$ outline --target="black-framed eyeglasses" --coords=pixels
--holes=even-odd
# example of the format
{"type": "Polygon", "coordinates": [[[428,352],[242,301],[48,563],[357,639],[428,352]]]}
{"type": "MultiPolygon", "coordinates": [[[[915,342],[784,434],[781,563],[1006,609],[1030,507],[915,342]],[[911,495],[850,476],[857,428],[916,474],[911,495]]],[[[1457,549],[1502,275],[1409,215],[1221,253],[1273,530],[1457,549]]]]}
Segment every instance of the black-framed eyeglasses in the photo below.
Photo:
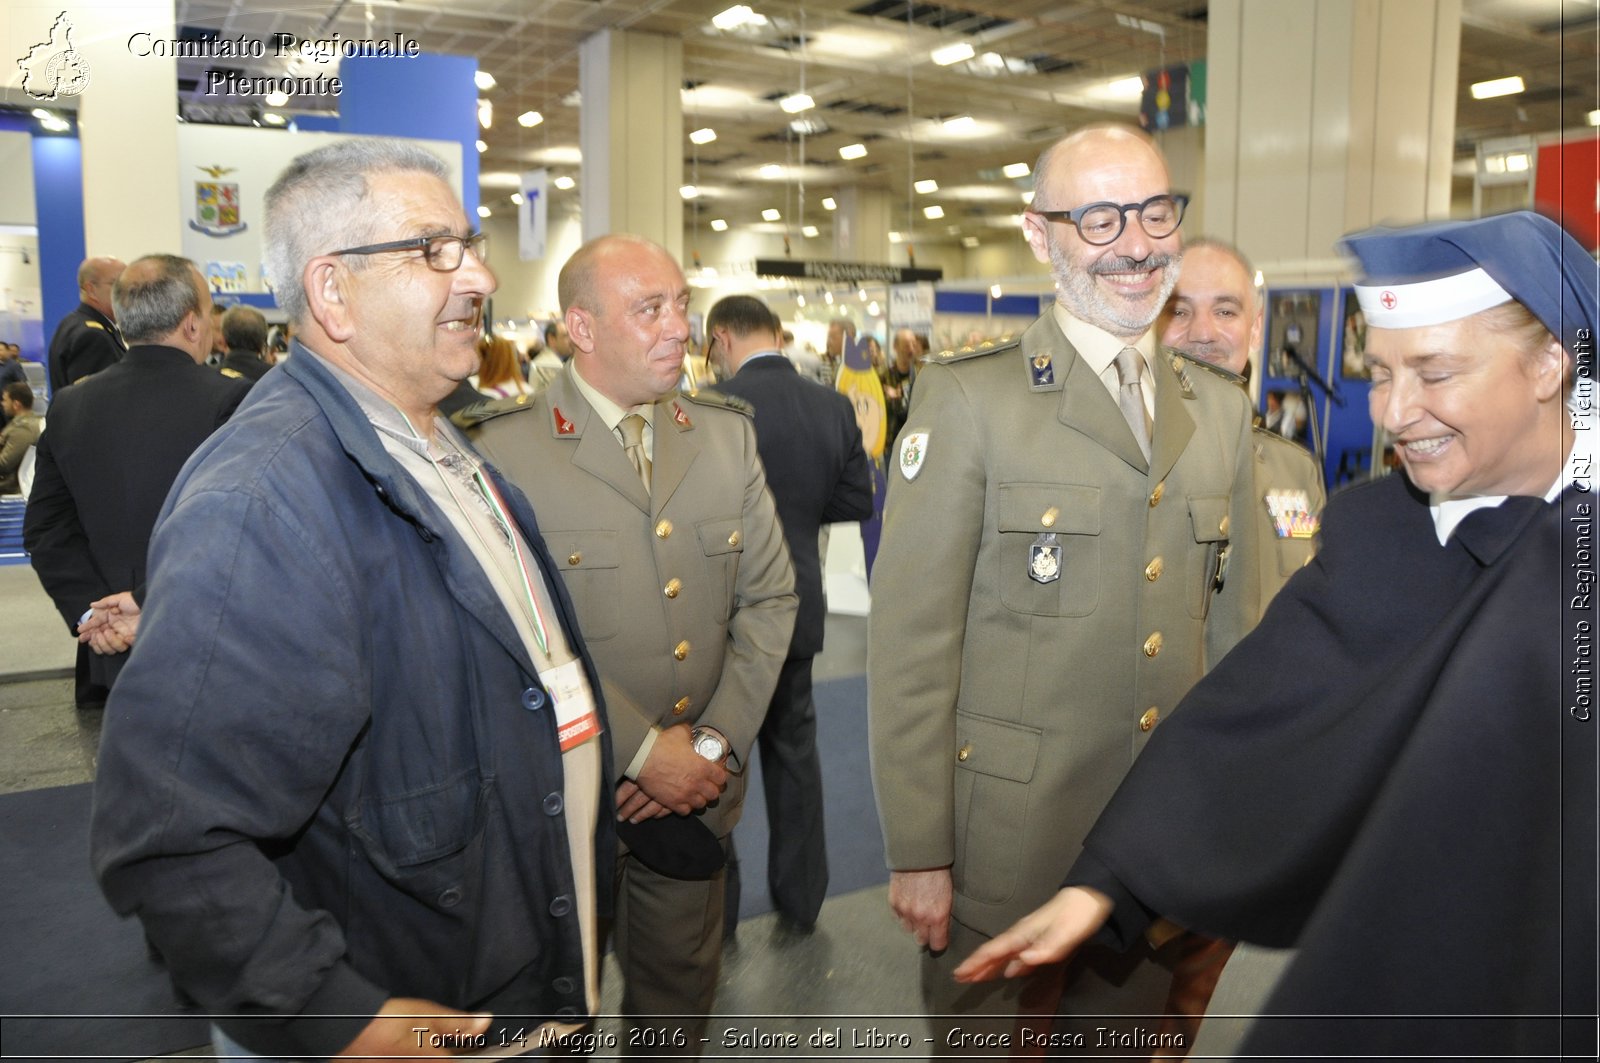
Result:
{"type": "Polygon", "coordinates": [[[1031,212],[1056,221],[1071,222],[1076,228],[1081,239],[1092,245],[1101,246],[1115,242],[1125,230],[1128,211],[1136,212],[1146,234],[1155,239],[1167,237],[1178,229],[1190,198],[1187,194],[1174,193],[1154,196],[1141,203],[1118,204],[1110,202],[1095,202],[1070,210],[1035,210],[1031,212]]]}
{"type": "Polygon", "coordinates": [[[477,232],[464,237],[446,234],[413,238],[339,250],[329,253],[335,255],[364,255],[412,250],[421,250],[428,266],[435,271],[452,272],[461,266],[466,251],[470,250],[480,264],[488,264],[488,233],[477,232]]]}

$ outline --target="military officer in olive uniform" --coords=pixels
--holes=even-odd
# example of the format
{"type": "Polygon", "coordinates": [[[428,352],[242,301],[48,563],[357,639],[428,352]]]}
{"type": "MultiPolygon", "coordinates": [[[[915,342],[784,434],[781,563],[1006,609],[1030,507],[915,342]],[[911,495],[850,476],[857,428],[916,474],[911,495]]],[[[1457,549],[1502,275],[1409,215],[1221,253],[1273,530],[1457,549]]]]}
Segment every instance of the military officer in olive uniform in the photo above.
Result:
{"type": "Polygon", "coordinates": [[[120,361],[127,348],[117,327],[111,297],[112,286],[125,267],[123,262],[114,258],[102,257],[86,259],[80,265],[77,276],[80,289],[80,305],[61,319],[52,338],[47,357],[47,369],[52,398],[64,387],[120,361]]]}
{"type": "MultiPolygon", "coordinates": [[[[1179,281],[1159,324],[1162,342],[1194,359],[1213,365],[1233,376],[1241,388],[1247,384],[1251,352],[1260,349],[1265,309],[1254,283],[1255,269],[1240,249],[1209,237],[1186,242],[1179,281]]],[[[1264,600],[1269,599],[1312,555],[1326,493],[1322,472],[1308,450],[1263,427],[1256,415],[1252,440],[1256,461],[1256,517],[1262,549],[1259,553],[1264,600]]]]}
{"type": "Polygon", "coordinates": [[[1036,165],[1036,192],[1023,229],[1037,258],[1051,263],[1059,300],[1017,340],[938,356],[922,372],[894,458],[869,624],[869,721],[874,781],[891,870],[890,903],[901,922],[926,947],[923,987],[929,1011],[953,1017],[936,1041],[940,1050],[959,1052],[974,1015],[1036,1013],[1127,1014],[1159,1012],[1171,979],[1147,948],[1124,955],[1103,949],[1009,987],[956,986],[949,976],[959,958],[1055,893],[1087,830],[1166,711],[1258,618],[1251,504],[1252,453],[1247,402],[1240,390],[1157,348],[1152,326],[1175,281],[1183,198],[1172,194],[1165,161],[1148,136],[1123,126],[1092,126],[1048,148],[1036,165]]]}
{"type": "Polygon", "coordinates": [[[688,288],[680,268],[662,248],[638,237],[613,235],[585,243],[563,267],[557,285],[575,355],[537,397],[492,403],[480,411],[476,440],[486,457],[536,503],[545,540],[562,571],[603,682],[617,764],[626,768],[617,790],[618,817],[637,823],[618,865],[615,943],[625,982],[622,1011],[644,1032],[645,1048],[694,1055],[715,994],[723,932],[721,847],[739,817],[744,784],[741,772],[786,658],[797,607],[791,562],[761,464],[748,406],[723,396],[676,394],[687,333],[688,288]],[[676,859],[697,830],[713,847],[714,867],[652,867],[645,843],[671,827],[666,858],[676,859]],[[673,1016],[669,1026],[636,1019],[644,1015],[673,1016]]]}

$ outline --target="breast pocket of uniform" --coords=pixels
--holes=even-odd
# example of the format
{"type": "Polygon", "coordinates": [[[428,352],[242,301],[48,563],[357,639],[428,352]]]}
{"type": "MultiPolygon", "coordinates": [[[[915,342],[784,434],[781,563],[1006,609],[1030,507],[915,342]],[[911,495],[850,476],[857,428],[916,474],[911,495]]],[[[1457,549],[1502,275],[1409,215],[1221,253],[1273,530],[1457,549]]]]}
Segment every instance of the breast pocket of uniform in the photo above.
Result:
{"type": "Polygon", "coordinates": [[[1188,606],[1191,617],[1202,618],[1207,616],[1212,595],[1225,582],[1229,560],[1229,497],[1225,495],[1189,496],[1188,501],[1194,540],[1190,553],[1188,606]]]}
{"type": "Polygon", "coordinates": [[[1069,617],[1088,616],[1098,605],[1101,561],[1101,526],[1100,489],[1092,486],[1031,483],[1000,484],[997,494],[997,527],[1000,541],[998,562],[1002,568],[998,580],[1002,602],[1009,610],[1030,615],[1069,617]]]}
{"type": "Polygon", "coordinates": [[[577,610],[581,632],[588,642],[598,642],[614,637],[619,629],[620,607],[619,549],[617,531],[596,529],[545,533],[545,541],[577,610]]]}
{"type": "Polygon", "coordinates": [[[745,542],[745,534],[741,517],[711,519],[697,523],[695,527],[706,561],[706,574],[711,583],[709,593],[713,594],[712,610],[719,622],[726,623],[730,617],[738,574],[738,568],[745,542]]]}

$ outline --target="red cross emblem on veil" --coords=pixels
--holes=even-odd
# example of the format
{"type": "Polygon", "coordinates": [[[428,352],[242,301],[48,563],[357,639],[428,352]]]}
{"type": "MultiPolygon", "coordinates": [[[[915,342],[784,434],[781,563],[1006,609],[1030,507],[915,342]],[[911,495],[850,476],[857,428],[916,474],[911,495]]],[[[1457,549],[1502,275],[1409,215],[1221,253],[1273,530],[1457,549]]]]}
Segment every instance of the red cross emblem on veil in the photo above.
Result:
{"type": "Polygon", "coordinates": [[[1393,310],[1396,305],[1398,300],[1392,291],[1386,290],[1380,295],[1380,301],[1385,309],[1393,310]]]}

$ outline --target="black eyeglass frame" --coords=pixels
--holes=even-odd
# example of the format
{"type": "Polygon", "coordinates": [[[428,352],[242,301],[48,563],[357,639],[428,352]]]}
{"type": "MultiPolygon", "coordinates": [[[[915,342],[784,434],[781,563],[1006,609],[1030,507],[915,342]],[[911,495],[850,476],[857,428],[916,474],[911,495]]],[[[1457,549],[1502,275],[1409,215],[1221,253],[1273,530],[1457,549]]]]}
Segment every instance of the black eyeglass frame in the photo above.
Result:
{"type": "Polygon", "coordinates": [[[1184,193],[1164,193],[1149,198],[1141,203],[1118,204],[1110,201],[1098,201],[1070,210],[1040,210],[1030,208],[1031,212],[1054,221],[1071,221],[1081,240],[1093,246],[1104,246],[1114,243],[1126,231],[1128,211],[1136,211],[1140,219],[1140,225],[1152,239],[1162,239],[1177,231],[1180,226],[1191,197],[1184,193]],[[1119,222],[1117,230],[1108,240],[1091,240],[1082,230],[1081,221],[1089,212],[1105,208],[1116,209],[1119,222]],[[1176,218],[1170,231],[1158,234],[1150,232],[1144,221],[1144,211],[1152,204],[1163,200],[1169,200],[1176,205],[1176,218]]]}
{"type": "Polygon", "coordinates": [[[480,231],[471,233],[465,237],[451,234],[438,234],[333,251],[329,255],[365,255],[412,250],[422,250],[424,260],[431,269],[438,272],[453,272],[459,269],[467,252],[471,251],[480,264],[487,265],[488,234],[480,231]],[[453,266],[446,267],[435,264],[435,244],[454,244],[460,248],[460,256],[453,266]]]}

